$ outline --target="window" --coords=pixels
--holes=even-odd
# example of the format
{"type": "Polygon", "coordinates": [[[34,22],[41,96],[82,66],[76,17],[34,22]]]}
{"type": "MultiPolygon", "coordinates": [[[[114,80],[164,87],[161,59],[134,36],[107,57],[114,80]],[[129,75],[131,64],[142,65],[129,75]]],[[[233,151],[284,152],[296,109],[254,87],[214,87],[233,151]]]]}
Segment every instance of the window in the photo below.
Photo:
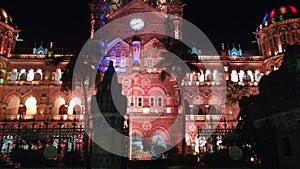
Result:
{"type": "Polygon", "coordinates": [[[34,70],[32,69],[30,69],[27,75],[27,81],[33,81],[34,79],[34,70]]]}
{"type": "Polygon", "coordinates": [[[13,69],[10,77],[10,80],[13,81],[17,80],[18,74],[18,70],[17,69],[13,69]]]}
{"type": "Polygon", "coordinates": [[[152,68],[153,66],[153,62],[152,58],[148,58],[147,61],[147,66],[148,68],[152,68]]]}
{"type": "Polygon", "coordinates": [[[163,107],[163,101],[162,97],[158,97],[157,102],[157,106],[159,107],[163,107]]]}
{"type": "Polygon", "coordinates": [[[285,44],[286,44],[287,40],[287,38],[286,33],[283,33],[282,36],[282,43],[285,44]]]}
{"type": "Polygon", "coordinates": [[[130,107],[134,107],[135,105],[135,98],[133,97],[129,97],[129,105],[130,107]]]}
{"type": "Polygon", "coordinates": [[[239,80],[239,78],[236,70],[232,70],[231,75],[231,81],[234,82],[238,82],[239,80]]]}
{"type": "Polygon", "coordinates": [[[137,105],[138,107],[142,107],[143,105],[143,98],[142,97],[138,97],[137,100],[137,105]]]}
{"type": "Polygon", "coordinates": [[[155,98],[154,97],[150,97],[150,107],[155,107],[155,98]]]}
{"type": "Polygon", "coordinates": [[[62,74],[61,69],[57,69],[55,75],[55,81],[60,81],[61,79],[62,74]]]}
{"type": "Polygon", "coordinates": [[[126,66],[126,62],[127,64],[126,59],[127,58],[124,58],[120,59],[120,66],[121,68],[125,68],[126,66]]]}
{"type": "Polygon", "coordinates": [[[290,139],[289,137],[283,137],[282,139],[283,143],[283,147],[285,156],[288,157],[292,157],[292,151],[290,139]]]}

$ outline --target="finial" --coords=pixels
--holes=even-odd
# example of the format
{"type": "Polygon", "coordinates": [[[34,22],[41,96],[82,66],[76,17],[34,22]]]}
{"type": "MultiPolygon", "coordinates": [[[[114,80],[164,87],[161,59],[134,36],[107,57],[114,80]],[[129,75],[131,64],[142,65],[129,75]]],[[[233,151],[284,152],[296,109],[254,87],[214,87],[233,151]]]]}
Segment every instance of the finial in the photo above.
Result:
{"type": "Polygon", "coordinates": [[[225,45],[224,42],[221,44],[222,50],[225,50],[225,46],[224,48],[225,45]]]}

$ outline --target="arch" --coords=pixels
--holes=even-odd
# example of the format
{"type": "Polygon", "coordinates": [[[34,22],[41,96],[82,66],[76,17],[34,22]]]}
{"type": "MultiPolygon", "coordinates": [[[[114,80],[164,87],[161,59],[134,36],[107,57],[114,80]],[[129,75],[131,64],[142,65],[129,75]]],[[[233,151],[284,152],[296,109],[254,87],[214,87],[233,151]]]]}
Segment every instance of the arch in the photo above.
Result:
{"type": "Polygon", "coordinates": [[[254,75],[255,78],[253,79],[257,82],[259,82],[262,76],[261,75],[260,71],[259,70],[255,70],[254,75]]]}
{"type": "Polygon", "coordinates": [[[42,69],[37,69],[35,74],[34,75],[34,79],[35,81],[39,81],[42,80],[42,69]]]}
{"type": "Polygon", "coordinates": [[[35,115],[37,112],[37,100],[34,96],[30,96],[28,97],[24,100],[24,104],[26,108],[26,114],[31,115],[35,115]]]}
{"type": "Polygon", "coordinates": [[[231,81],[234,82],[238,82],[239,80],[238,74],[236,70],[232,70],[231,73],[231,81]]]}
{"type": "Polygon", "coordinates": [[[242,82],[243,82],[243,78],[245,74],[244,70],[241,69],[238,74],[239,76],[239,81],[242,82]]]}
{"type": "Polygon", "coordinates": [[[36,98],[37,102],[37,105],[41,103],[40,102],[41,99],[38,94],[34,93],[35,92],[32,92],[25,94],[22,99],[21,102],[21,104],[24,104],[26,100],[30,97],[32,97],[36,98]]]}
{"type": "Polygon", "coordinates": [[[10,93],[3,98],[3,102],[4,104],[8,104],[10,100],[11,99],[13,98],[11,97],[17,97],[21,100],[20,101],[22,100],[22,95],[21,94],[16,92],[11,92],[13,93],[10,93]]]}
{"type": "Polygon", "coordinates": [[[73,108],[73,115],[77,115],[82,114],[82,110],[81,112],[82,109],[81,106],[77,104],[77,106],[76,104],[73,108]]]}
{"type": "Polygon", "coordinates": [[[274,61],[271,61],[267,63],[266,66],[266,70],[273,71],[275,66],[276,65],[274,61]]]}
{"type": "Polygon", "coordinates": [[[213,70],[212,75],[213,73],[213,81],[217,82],[220,81],[220,77],[219,72],[218,70],[213,70]]]}
{"type": "Polygon", "coordinates": [[[286,25],[282,25],[277,28],[277,33],[281,33],[289,30],[288,26],[286,25]]]}
{"type": "Polygon", "coordinates": [[[289,26],[289,30],[295,30],[300,29],[300,24],[298,23],[293,23],[289,26]]]}
{"type": "Polygon", "coordinates": [[[195,105],[202,105],[206,103],[206,96],[204,94],[200,93],[195,93],[192,97],[192,104],[195,105]]]}
{"type": "Polygon", "coordinates": [[[149,133],[150,138],[151,138],[157,133],[161,133],[164,137],[167,142],[171,141],[170,140],[170,137],[168,132],[164,127],[160,126],[155,126],[157,127],[153,127],[149,133]]]}
{"type": "Polygon", "coordinates": [[[278,57],[274,58],[273,62],[275,62],[276,66],[279,67],[280,67],[282,62],[284,58],[284,56],[280,57],[278,57]]]}
{"type": "Polygon", "coordinates": [[[220,106],[216,105],[210,105],[208,109],[208,111],[210,115],[221,115],[222,114],[222,110],[220,106]]]}
{"type": "Polygon", "coordinates": [[[249,69],[247,71],[247,75],[251,76],[250,77],[251,82],[255,82],[254,81],[253,71],[249,69]]]}
{"type": "Polygon", "coordinates": [[[141,149],[145,148],[144,147],[143,142],[143,137],[138,133],[135,132],[130,135],[131,141],[131,146],[136,146],[140,148],[141,149]]]}
{"type": "Polygon", "coordinates": [[[141,85],[135,84],[134,86],[130,86],[127,90],[127,94],[128,96],[135,91],[138,91],[142,93],[143,96],[145,94],[144,89],[141,85]]]}
{"type": "Polygon", "coordinates": [[[13,93],[9,95],[5,98],[4,99],[4,103],[7,105],[6,110],[6,114],[18,114],[18,111],[21,100],[21,95],[17,93],[13,93]]]}
{"type": "Polygon", "coordinates": [[[147,94],[150,95],[151,95],[151,93],[155,92],[153,91],[158,91],[164,94],[165,95],[169,92],[167,90],[164,86],[157,84],[152,84],[154,85],[150,85],[147,90],[148,90],[147,94]]]}
{"type": "Polygon", "coordinates": [[[62,72],[60,68],[57,68],[55,74],[55,79],[53,80],[57,81],[60,81],[62,76],[62,72]]]}
{"type": "Polygon", "coordinates": [[[14,68],[14,70],[13,68],[11,72],[10,79],[11,81],[15,81],[18,80],[18,70],[14,68]]]}
{"type": "Polygon", "coordinates": [[[223,97],[218,94],[214,92],[215,93],[211,93],[208,97],[208,104],[211,105],[224,105],[225,101],[225,98],[223,102],[222,99],[223,97]]]}
{"type": "Polygon", "coordinates": [[[133,133],[139,133],[137,134],[141,135],[142,138],[145,138],[146,134],[141,127],[136,126],[132,126],[134,127],[130,128],[129,133],[130,137],[133,133]]]}
{"type": "MultiPolygon", "coordinates": [[[[62,114],[60,113],[62,109],[61,107],[62,105],[65,106],[66,102],[66,101],[63,97],[60,96],[56,97],[56,98],[53,103],[52,110],[52,114],[62,114]]],[[[66,113],[64,114],[67,114],[67,110],[66,113]]]]}
{"type": "Polygon", "coordinates": [[[26,81],[27,80],[26,76],[27,76],[26,70],[25,69],[21,69],[19,74],[19,78],[18,79],[22,81],[26,81]]]}
{"type": "Polygon", "coordinates": [[[50,104],[54,105],[54,100],[55,102],[56,98],[60,97],[64,99],[66,101],[67,101],[67,97],[65,93],[61,91],[59,91],[51,95],[49,100],[50,104]]]}
{"type": "Polygon", "coordinates": [[[73,108],[77,105],[79,105],[81,108],[82,103],[81,99],[79,97],[75,96],[70,100],[68,107],[68,113],[69,115],[73,115],[73,108]]]}
{"type": "Polygon", "coordinates": [[[26,80],[29,81],[33,81],[34,79],[34,70],[32,69],[30,69],[27,74],[27,76],[26,80]]]}
{"type": "Polygon", "coordinates": [[[68,109],[65,104],[63,104],[59,106],[58,111],[58,115],[66,115],[68,111],[67,112],[68,109]]]}

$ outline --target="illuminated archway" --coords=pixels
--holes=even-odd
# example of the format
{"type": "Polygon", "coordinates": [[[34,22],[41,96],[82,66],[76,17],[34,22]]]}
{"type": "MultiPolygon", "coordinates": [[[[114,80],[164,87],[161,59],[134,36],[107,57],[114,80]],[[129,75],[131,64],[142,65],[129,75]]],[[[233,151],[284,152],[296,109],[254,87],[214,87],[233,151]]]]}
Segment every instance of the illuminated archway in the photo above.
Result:
{"type": "Polygon", "coordinates": [[[73,110],[76,105],[81,105],[81,101],[80,98],[76,97],[73,97],[70,101],[68,108],[68,113],[69,115],[73,115],[73,110]]]}
{"type": "Polygon", "coordinates": [[[9,114],[16,114],[18,113],[18,109],[19,107],[20,101],[19,97],[15,96],[11,96],[11,98],[10,98],[6,109],[6,113],[9,114]]]}
{"type": "Polygon", "coordinates": [[[65,99],[61,97],[57,97],[54,102],[53,108],[52,109],[52,113],[55,114],[59,114],[59,109],[61,105],[65,105],[65,99]]]}
{"type": "Polygon", "coordinates": [[[27,98],[25,102],[25,105],[27,109],[26,114],[29,115],[35,115],[37,110],[37,99],[35,97],[31,96],[32,97],[27,98]]]}

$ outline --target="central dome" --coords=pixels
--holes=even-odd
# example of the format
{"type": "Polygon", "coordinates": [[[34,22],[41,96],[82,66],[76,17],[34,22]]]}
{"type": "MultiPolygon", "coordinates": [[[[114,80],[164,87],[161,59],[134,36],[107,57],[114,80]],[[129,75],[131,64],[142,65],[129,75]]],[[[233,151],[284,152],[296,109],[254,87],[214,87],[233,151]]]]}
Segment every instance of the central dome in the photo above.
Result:
{"type": "Polygon", "coordinates": [[[16,26],[13,22],[11,17],[4,9],[0,7],[0,22],[2,22],[7,24],[15,28],[16,28],[16,26]]]}
{"type": "Polygon", "coordinates": [[[278,21],[285,20],[283,19],[293,18],[299,16],[299,12],[297,8],[291,5],[281,5],[276,8],[273,9],[264,16],[263,23],[267,21],[273,22],[278,21]]]}

